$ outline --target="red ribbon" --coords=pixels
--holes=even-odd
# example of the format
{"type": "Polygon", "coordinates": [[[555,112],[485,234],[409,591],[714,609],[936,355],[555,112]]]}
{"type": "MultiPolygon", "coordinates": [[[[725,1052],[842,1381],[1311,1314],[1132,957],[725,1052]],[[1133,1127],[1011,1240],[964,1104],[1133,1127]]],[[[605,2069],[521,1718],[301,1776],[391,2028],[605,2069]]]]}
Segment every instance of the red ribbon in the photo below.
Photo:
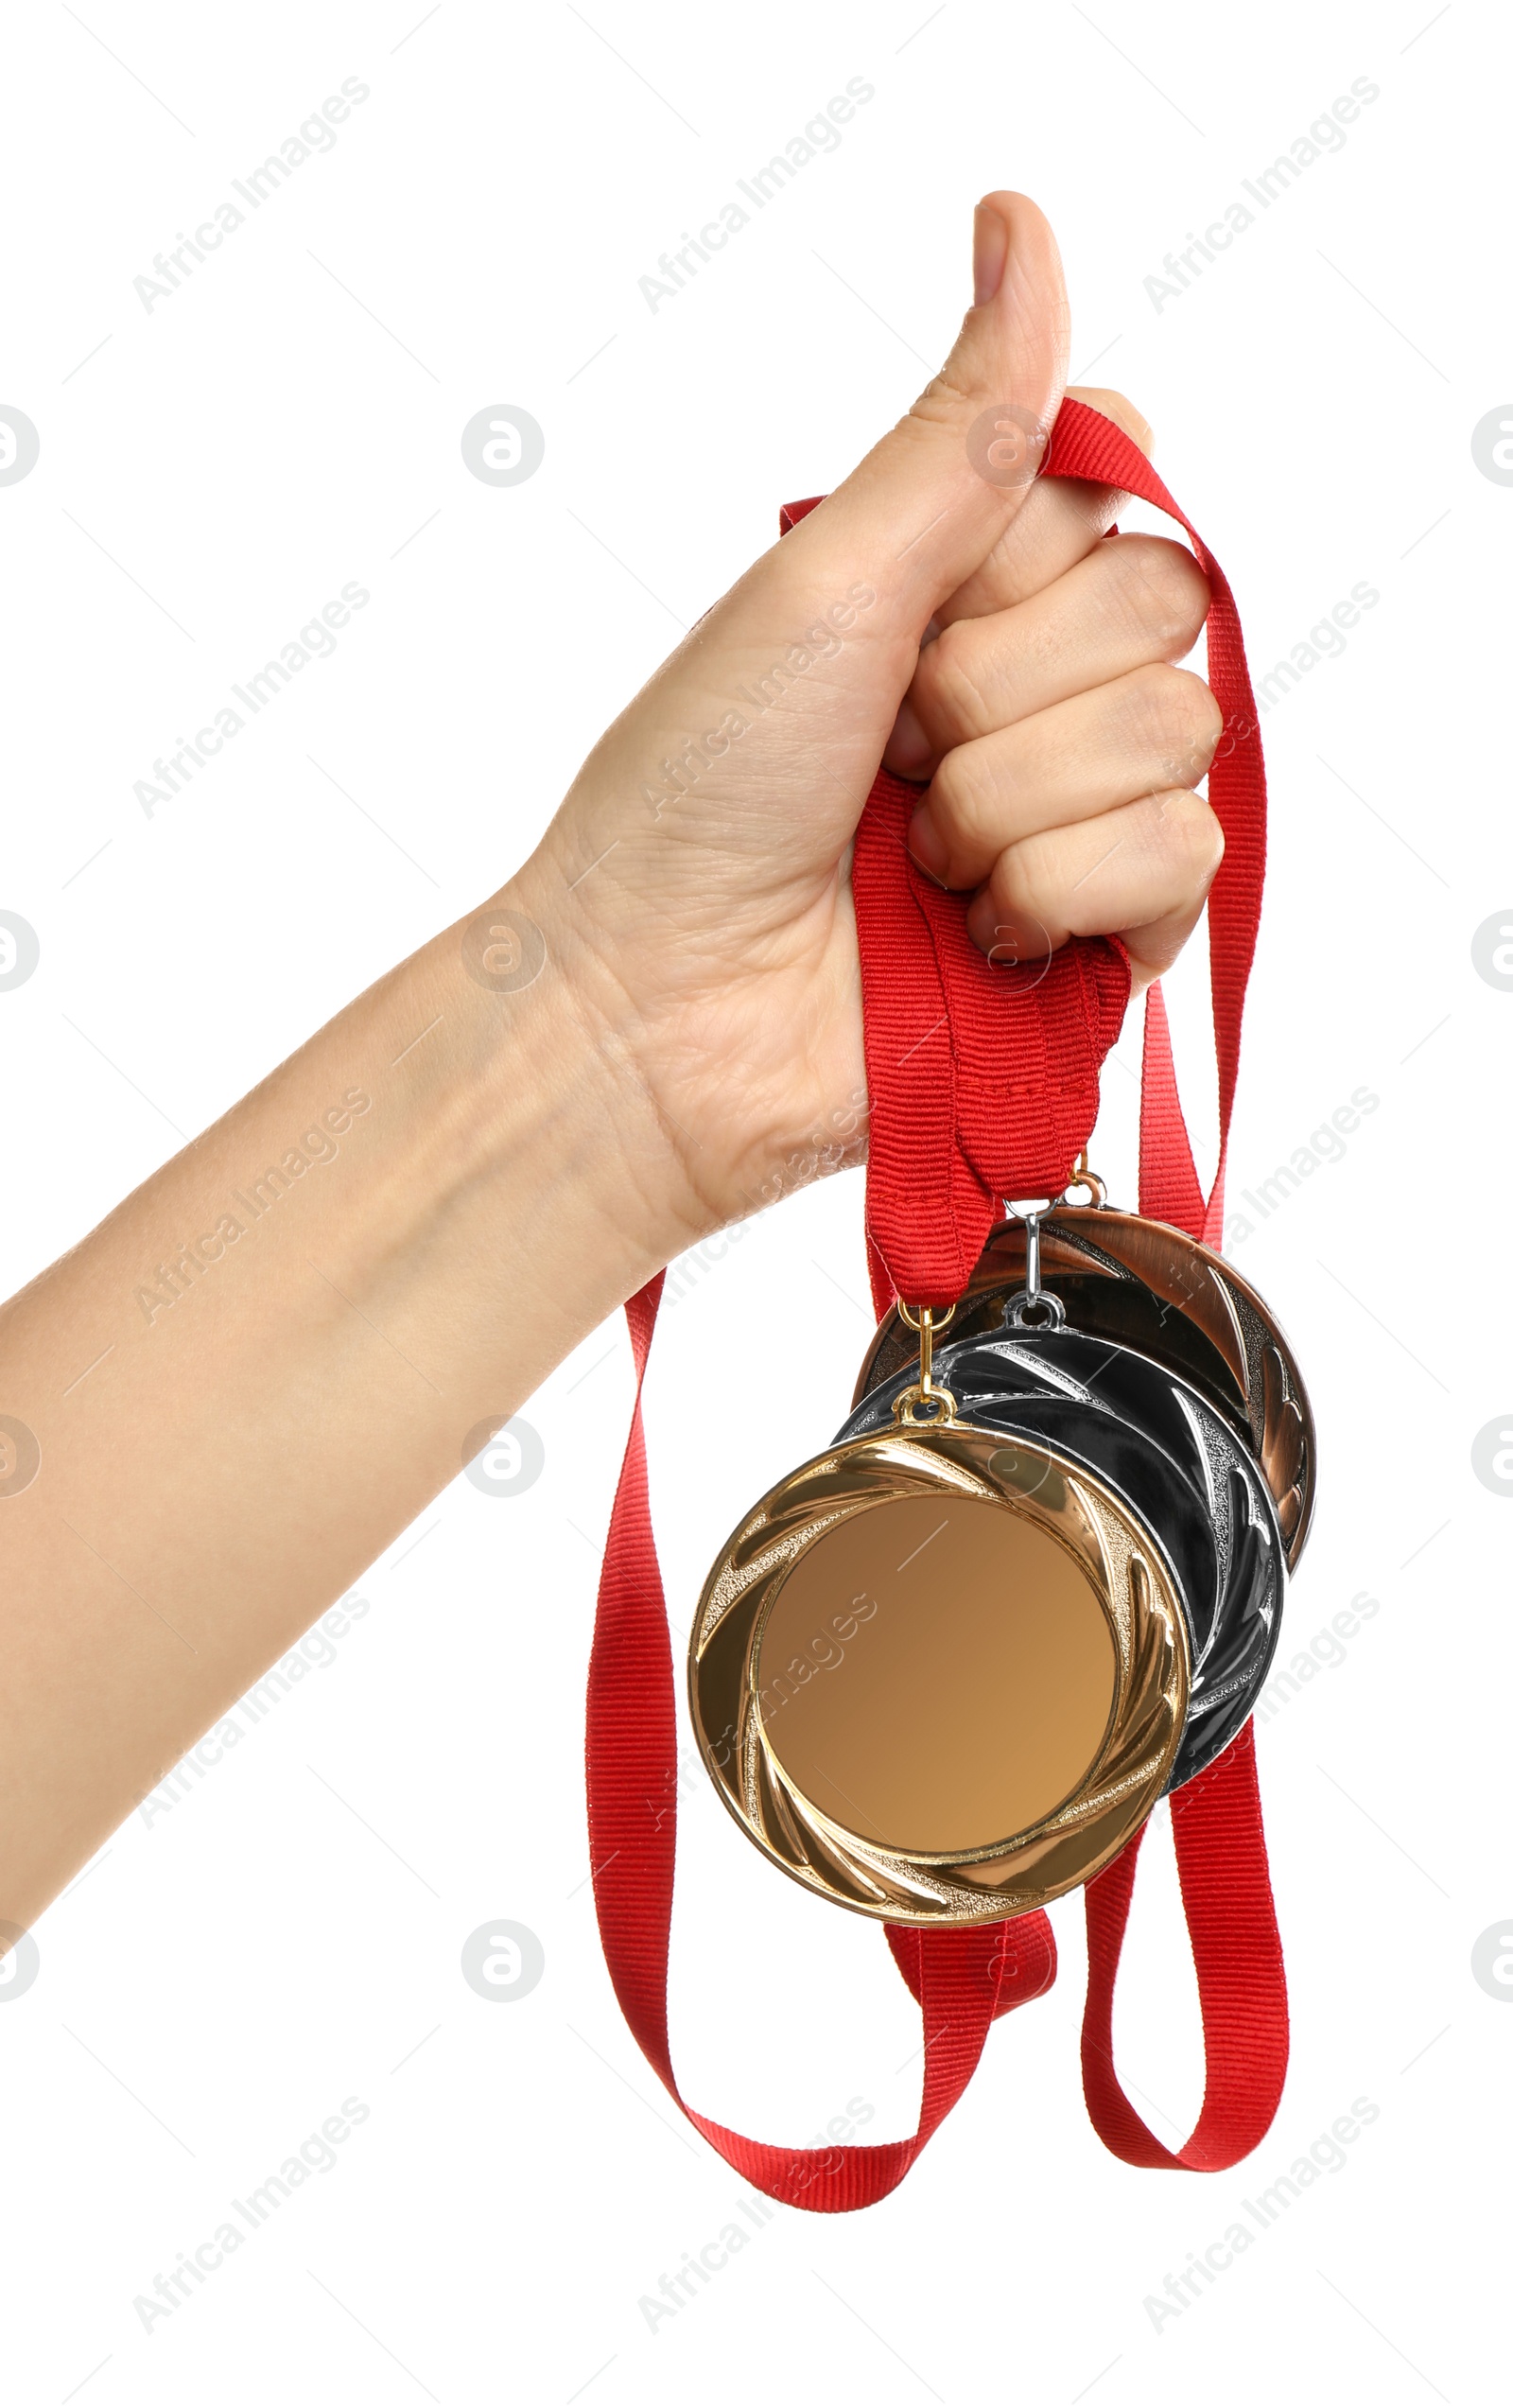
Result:
{"type": "Polygon", "coordinates": [[[889,1928],[888,1939],[900,1971],[920,2006],[924,2036],[922,2103],[916,2131],[905,2140],[821,2150],[787,2148],[746,2138],[695,2111],[683,2100],[671,2067],[667,2022],[667,1983],[675,1855],[677,1737],[670,1641],[649,1509],[640,1392],[662,1286],[661,1274],[625,1306],[638,1371],[635,1408],[606,1547],[588,1683],[587,1754],[589,1824],[596,1904],[606,1960],[620,2006],[643,2052],[685,2115],[742,2178],[780,2202],[826,2213],[870,2205],[895,2188],[969,2083],[993,2018],[1051,1987],[1055,1972],[1054,1944],[1043,1914],[971,1928],[932,1931],[889,1928]]]}
{"type": "MultiPolygon", "coordinates": [[[[871,1109],[866,1212],[871,1276],[880,1314],[895,1295],[944,1306],[963,1293],[1003,1197],[1060,1194],[1096,1118],[1099,1068],[1118,1033],[1128,993],[1128,959],[1114,939],[1074,940],[1045,962],[991,965],[966,936],[963,899],[942,893],[913,866],[903,841],[918,791],[879,770],[858,831],[854,873],[871,1109]]],[[[685,2114],[746,2181],[787,2203],[828,2213],[868,2205],[895,2188],[971,2079],[992,2019],[1050,1988],[1055,1969],[1054,1941],[1043,1913],[962,1929],[887,1928],[893,1956],[922,2011],[924,2068],[919,2123],[906,2140],[814,2151],[752,2141],[687,2107],[676,2085],[667,2030],[667,1980],[675,1856],[677,1737],[670,1641],[650,1513],[640,1394],[663,1282],[660,1274],[626,1306],[638,1376],[635,1410],[606,1547],[589,1678],[586,1757],[594,1893],[607,1964],[624,2014],[647,2058],[685,2114]]],[[[1254,2148],[1275,2114],[1287,2057],[1286,2000],[1248,1725],[1222,1758],[1174,1798],[1174,1830],[1204,2020],[1208,2089],[1196,2131],[1175,2154],[1154,2138],[1120,2088],[1111,2054],[1112,1991],[1131,1897],[1139,1838],[1087,1890],[1090,1980],[1083,2039],[1084,2088],[1093,2123],[1110,2149],[1132,2164],[1219,2169],[1254,2148]]],[[[1258,926],[1265,851],[1265,785],[1258,726],[1233,599],[1222,571],[1135,445],[1100,413],[1064,400],[1042,473],[1108,483],[1156,504],[1183,525],[1209,581],[1209,677],[1225,717],[1209,789],[1226,844],[1208,908],[1222,1140],[1218,1176],[1205,1203],[1182,1119],[1159,986],[1147,999],[1140,1152],[1140,1210],[1214,1241],[1219,1225],[1243,1003],[1258,926]]],[[[814,505],[785,509],[784,532],[814,505]]]]}

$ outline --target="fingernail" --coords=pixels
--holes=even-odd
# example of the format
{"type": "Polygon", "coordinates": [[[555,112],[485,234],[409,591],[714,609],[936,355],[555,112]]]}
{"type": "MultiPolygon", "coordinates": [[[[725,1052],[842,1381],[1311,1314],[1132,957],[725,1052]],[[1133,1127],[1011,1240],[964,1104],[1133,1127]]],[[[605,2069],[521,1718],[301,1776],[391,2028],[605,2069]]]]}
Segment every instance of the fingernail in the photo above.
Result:
{"type": "Polygon", "coordinates": [[[907,833],[907,848],[919,866],[937,881],[944,881],[948,864],[948,850],[933,822],[928,805],[923,805],[914,812],[907,833]]]}
{"type": "Polygon", "coordinates": [[[1001,282],[1008,248],[1008,226],[1000,213],[980,204],[975,210],[973,258],[974,279],[974,306],[980,306],[995,298],[1001,282]]]}

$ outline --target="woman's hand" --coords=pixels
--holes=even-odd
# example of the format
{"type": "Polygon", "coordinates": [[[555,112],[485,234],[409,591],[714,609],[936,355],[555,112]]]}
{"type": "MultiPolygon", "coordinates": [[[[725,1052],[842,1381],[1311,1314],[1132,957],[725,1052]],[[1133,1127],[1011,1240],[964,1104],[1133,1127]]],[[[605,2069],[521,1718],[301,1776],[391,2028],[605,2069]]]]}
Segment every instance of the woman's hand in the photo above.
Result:
{"type": "Polygon", "coordinates": [[[1026,956],[1074,933],[1120,932],[1145,975],[1167,963],[1195,918],[1220,852],[1216,825],[1190,790],[1213,744],[1218,715],[1202,684],[1170,666],[1198,634],[1207,595],[1186,552],[1141,537],[1101,541],[1118,497],[1054,481],[996,486],[973,467],[982,424],[1048,428],[1061,398],[1067,316],[1053,239],[1029,201],[999,195],[978,215],[979,297],[944,375],[835,494],[744,576],[596,746],[542,845],[518,877],[352,1003],[0,1312],[0,1405],[13,1454],[0,1494],[0,1954],[179,1757],[412,1522],[583,1336],[694,1237],[863,1149],[866,1096],[848,848],[879,758],[921,784],[912,843],[924,866],[965,894],[978,942],[1026,956]]]}
{"type": "MultiPolygon", "coordinates": [[[[650,1108],[663,1141],[620,1125],[676,1246],[865,1149],[864,1067],[848,848],[880,756],[899,775],[928,782],[909,839],[917,862],[945,885],[969,893],[968,928],[984,951],[1024,961],[1075,934],[1120,934],[1143,983],[1169,965],[1197,918],[1223,849],[1217,820],[1191,788],[1206,771],[1220,731],[1220,710],[1202,680],[1173,666],[1197,639],[1209,605],[1205,579],[1184,548],[1145,535],[1102,540],[1122,497],[1080,483],[1032,480],[1064,390],[1069,317],[1059,258],[1048,222],[1022,195],[996,193],[976,213],[976,300],[943,374],[826,501],[754,566],[697,627],[598,743],[510,899],[539,922],[567,990],[583,1003],[623,1084],[650,1108]],[[1006,403],[1008,435],[1030,429],[1017,483],[992,483],[976,466],[1006,403]]],[[[1148,429],[1120,395],[1087,391],[1082,396],[1148,445],[1148,429]]]]}

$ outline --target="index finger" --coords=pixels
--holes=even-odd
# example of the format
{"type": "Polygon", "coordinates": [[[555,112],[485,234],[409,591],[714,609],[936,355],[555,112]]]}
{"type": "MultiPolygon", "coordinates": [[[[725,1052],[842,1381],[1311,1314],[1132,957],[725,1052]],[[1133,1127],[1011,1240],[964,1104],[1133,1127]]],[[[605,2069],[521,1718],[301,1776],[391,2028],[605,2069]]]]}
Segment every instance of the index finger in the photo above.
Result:
{"type": "MultiPolygon", "coordinates": [[[[962,618],[985,616],[1018,602],[1044,589],[1097,545],[1128,497],[1117,489],[1072,479],[1039,478],[986,557],[934,614],[939,628],[962,618]]],[[[1122,393],[1106,389],[1068,386],[1067,393],[1116,422],[1150,456],[1153,446],[1152,431],[1144,418],[1122,393]]]]}

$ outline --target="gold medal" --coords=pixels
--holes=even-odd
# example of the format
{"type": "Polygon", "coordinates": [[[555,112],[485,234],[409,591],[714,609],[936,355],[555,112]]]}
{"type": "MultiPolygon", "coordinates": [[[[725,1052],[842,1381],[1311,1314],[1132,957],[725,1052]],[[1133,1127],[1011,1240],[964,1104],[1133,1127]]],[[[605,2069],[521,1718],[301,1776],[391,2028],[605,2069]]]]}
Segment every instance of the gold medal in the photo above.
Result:
{"type": "Polygon", "coordinates": [[[1162,1793],[1211,1762],[1249,1714],[1275,1649],[1287,1567],[1305,1538],[1314,1479],[1313,1422],[1292,1352],[1259,1297],[1217,1257],[1177,1230],[1102,1207],[1030,1213],[995,1230],[965,1298],[944,1323],[896,1307],[868,1349],[852,1417],[833,1447],[781,1480],[747,1515],[722,1552],[701,1597],[689,1651],[691,1714],[707,1766],[728,1807],[764,1852],[792,1876],[842,1905],[897,1923],[965,1924],[1021,1913],[1089,1880],[1122,1849],[1162,1793]],[[949,1322],[952,1333],[937,1370],[934,1340],[949,1322]]]}

